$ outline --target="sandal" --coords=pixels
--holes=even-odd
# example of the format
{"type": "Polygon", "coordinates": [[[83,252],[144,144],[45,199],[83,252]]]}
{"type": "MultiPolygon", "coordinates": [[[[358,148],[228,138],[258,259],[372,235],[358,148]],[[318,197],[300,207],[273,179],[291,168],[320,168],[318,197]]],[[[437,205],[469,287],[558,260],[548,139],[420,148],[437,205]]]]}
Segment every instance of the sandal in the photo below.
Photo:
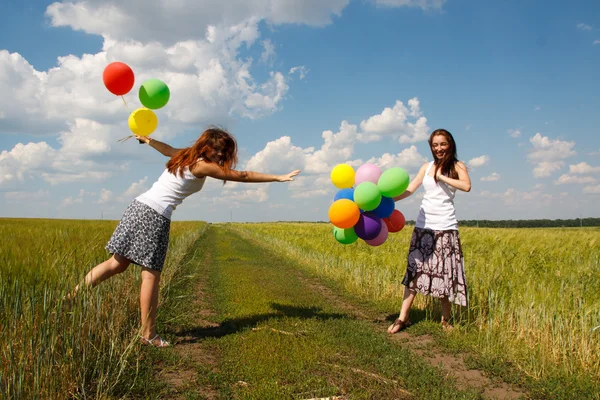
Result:
{"type": "Polygon", "coordinates": [[[405,329],[411,325],[411,323],[409,319],[405,321],[403,321],[399,318],[398,317],[390,327],[388,327],[388,333],[390,334],[394,334],[399,332],[405,329]]]}
{"type": "Polygon", "coordinates": [[[147,339],[142,336],[141,338],[140,336],[140,342],[145,345],[149,345],[155,347],[161,348],[170,346],[169,342],[164,340],[157,334],[151,339],[147,339]],[[158,339],[158,343],[154,342],[158,339]]]}
{"type": "Polygon", "coordinates": [[[453,329],[453,325],[451,324],[447,321],[443,319],[442,319],[441,323],[443,330],[444,330],[448,331],[453,329]]]}

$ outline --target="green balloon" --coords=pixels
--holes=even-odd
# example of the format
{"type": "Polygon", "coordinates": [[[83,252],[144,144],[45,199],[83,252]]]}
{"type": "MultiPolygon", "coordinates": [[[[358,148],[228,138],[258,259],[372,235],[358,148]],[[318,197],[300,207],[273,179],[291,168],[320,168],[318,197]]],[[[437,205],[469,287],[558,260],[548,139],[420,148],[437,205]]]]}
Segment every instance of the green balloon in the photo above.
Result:
{"type": "Polygon", "coordinates": [[[139,90],[139,99],[144,106],[149,109],[159,109],[166,105],[170,97],[170,91],[167,85],[162,81],[158,79],[149,79],[143,83],[139,90]]]}
{"type": "Polygon", "coordinates": [[[394,167],[387,170],[383,172],[378,181],[377,185],[382,195],[386,197],[394,197],[399,195],[403,193],[407,188],[409,184],[410,180],[408,173],[403,169],[398,167],[394,167]]]}
{"type": "Polygon", "coordinates": [[[365,211],[370,211],[375,209],[380,204],[382,195],[377,185],[374,183],[367,181],[361,183],[355,188],[354,195],[354,201],[358,206],[361,209],[365,211]]]}
{"type": "Polygon", "coordinates": [[[351,244],[357,241],[358,237],[355,232],[353,228],[341,229],[343,228],[334,227],[333,233],[335,238],[339,243],[346,244],[351,244]]]}

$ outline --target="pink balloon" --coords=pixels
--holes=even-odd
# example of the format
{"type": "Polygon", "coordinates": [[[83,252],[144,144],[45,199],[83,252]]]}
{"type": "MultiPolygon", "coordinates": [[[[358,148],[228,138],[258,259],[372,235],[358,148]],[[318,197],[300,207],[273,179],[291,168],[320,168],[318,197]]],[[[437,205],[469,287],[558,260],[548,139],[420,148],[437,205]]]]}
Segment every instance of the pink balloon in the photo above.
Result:
{"type": "Polygon", "coordinates": [[[380,176],[381,176],[382,172],[380,168],[374,164],[366,163],[357,169],[355,176],[355,186],[363,182],[371,182],[377,184],[380,176]]]}
{"type": "Polygon", "coordinates": [[[366,243],[372,246],[379,246],[381,245],[387,240],[388,236],[388,230],[387,225],[383,222],[381,231],[378,236],[373,239],[369,240],[365,240],[365,244],[366,243]]]}

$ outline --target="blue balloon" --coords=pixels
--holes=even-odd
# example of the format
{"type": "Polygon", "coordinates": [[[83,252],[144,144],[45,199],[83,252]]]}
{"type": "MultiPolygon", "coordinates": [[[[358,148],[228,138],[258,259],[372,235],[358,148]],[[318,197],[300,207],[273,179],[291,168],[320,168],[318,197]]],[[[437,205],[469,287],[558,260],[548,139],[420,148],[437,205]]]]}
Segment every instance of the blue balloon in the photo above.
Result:
{"type": "Polygon", "coordinates": [[[352,201],[354,201],[354,188],[345,188],[338,191],[334,198],[334,202],[340,199],[348,199],[352,201]]]}
{"type": "Polygon", "coordinates": [[[378,207],[372,211],[374,214],[381,218],[386,218],[390,216],[394,210],[395,208],[395,203],[392,197],[385,197],[383,195],[380,203],[378,207]]]}

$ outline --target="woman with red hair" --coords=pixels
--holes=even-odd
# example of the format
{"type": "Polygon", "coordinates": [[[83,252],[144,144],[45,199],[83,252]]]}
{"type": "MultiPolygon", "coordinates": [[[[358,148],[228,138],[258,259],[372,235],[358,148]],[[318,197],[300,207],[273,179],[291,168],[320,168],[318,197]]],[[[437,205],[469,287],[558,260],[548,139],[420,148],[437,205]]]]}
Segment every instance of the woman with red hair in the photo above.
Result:
{"type": "Polygon", "coordinates": [[[422,184],[425,192],[410,243],[406,273],[403,280],[404,290],[404,297],[399,317],[387,329],[391,335],[410,325],[409,312],[417,292],[440,299],[442,307],[442,327],[451,328],[449,321],[451,314],[451,302],[464,306],[467,306],[467,288],[464,270],[463,255],[458,228],[458,223],[455,215],[454,200],[456,189],[466,192],[471,191],[471,183],[467,168],[457,157],[456,145],[453,136],[446,129],[437,129],[432,132],[429,139],[429,145],[434,160],[423,165],[404,193],[393,199],[397,201],[412,195],[422,184]]]}
{"type": "MultiPolygon", "coordinates": [[[[147,144],[166,156],[170,158],[163,173],[148,191],[139,196],[129,205],[106,247],[113,256],[95,267],[87,274],[83,283],[87,287],[93,287],[109,278],[126,270],[131,263],[140,265],[142,281],[140,291],[141,327],[141,342],[158,347],[166,347],[170,345],[156,333],[156,318],[160,276],[167,253],[171,218],[171,214],[185,198],[201,190],[207,177],[225,181],[246,182],[290,182],[301,171],[297,170],[283,175],[274,175],[248,171],[238,171],[234,169],[237,162],[237,144],[235,138],[225,130],[211,126],[188,148],[176,149],[164,143],[148,137],[135,136],[139,141],[147,144]]],[[[79,284],[68,298],[73,297],[79,289],[79,284]]]]}

